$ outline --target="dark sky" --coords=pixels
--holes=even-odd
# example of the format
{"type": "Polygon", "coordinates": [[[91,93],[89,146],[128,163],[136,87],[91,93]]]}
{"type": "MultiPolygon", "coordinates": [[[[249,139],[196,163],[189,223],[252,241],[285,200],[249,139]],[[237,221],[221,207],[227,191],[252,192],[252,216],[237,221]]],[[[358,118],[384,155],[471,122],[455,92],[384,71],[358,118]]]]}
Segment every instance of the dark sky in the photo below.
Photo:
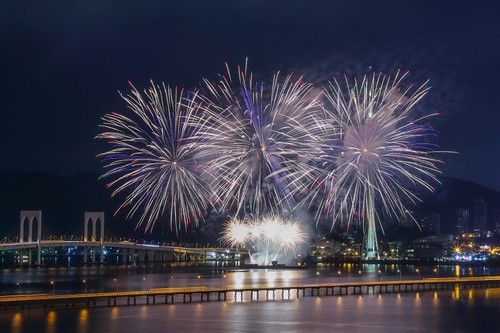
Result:
{"type": "Polygon", "coordinates": [[[500,105],[500,4],[496,1],[338,1],[334,0],[274,1],[164,1],[5,1],[0,3],[0,107],[3,125],[0,134],[2,149],[0,170],[43,170],[63,175],[102,170],[95,155],[107,148],[105,144],[94,140],[102,115],[114,111],[122,112],[126,109],[117,91],[127,92],[129,79],[136,87],[145,88],[151,79],[189,88],[198,85],[202,77],[215,80],[216,74],[224,71],[224,61],[236,65],[249,56],[252,71],[265,74],[276,70],[297,72],[318,83],[326,82],[334,74],[364,75],[372,70],[391,73],[398,68],[411,71],[410,81],[421,83],[430,78],[431,90],[421,107],[429,111],[443,114],[434,125],[438,133],[437,142],[443,150],[456,150],[460,155],[442,157],[447,164],[443,168],[446,175],[465,179],[500,190],[500,105]]]}

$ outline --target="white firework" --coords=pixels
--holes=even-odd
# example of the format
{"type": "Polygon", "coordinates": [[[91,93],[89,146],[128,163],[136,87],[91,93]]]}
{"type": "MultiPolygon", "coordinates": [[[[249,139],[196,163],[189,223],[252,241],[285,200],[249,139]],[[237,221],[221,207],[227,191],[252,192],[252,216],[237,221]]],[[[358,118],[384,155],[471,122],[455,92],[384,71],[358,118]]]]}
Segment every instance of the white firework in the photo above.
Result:
{"type": "Polygon", "coordinates": [[[132,86],[131,94],[122,96],[131,112],[127,115],[115,113],[108,114],[103,117],[101,127],[105,130],[96,137],[108,141],[111,146],[110,150],[99,155],[104,160],[106,171],[103,177],[112,179],[108,186],[115,188],[112,196],[121,192],[126,193],[126,198],[118,210],[130,207],[127,215],[128,219],[140,210],[139,226],[145,222],[146,230],[151,229],[160,218],[164,218],[172,226],[177,225],[176,231],[182,226],[202,218],[209,204],[210,196],[208,185],[202,176],[202,171],[197,159],[199,146],[196,144],[193,133],[197,130],[192,120],[199,109],[196,93],[189,95],[182,90],[172,89],[164,85],[160,87],[151,83],[150,88],[142,93],[132,86]]]}

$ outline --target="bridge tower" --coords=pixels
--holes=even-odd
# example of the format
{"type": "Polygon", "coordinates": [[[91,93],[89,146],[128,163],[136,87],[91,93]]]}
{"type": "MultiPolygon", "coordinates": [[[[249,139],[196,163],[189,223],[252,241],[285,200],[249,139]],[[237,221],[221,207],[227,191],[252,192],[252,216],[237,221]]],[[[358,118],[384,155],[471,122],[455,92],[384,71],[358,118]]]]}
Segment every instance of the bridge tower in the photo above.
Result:
{"type": "MultiPolygon", "coordinates": [[[[101,255],[100,258],[101,264],[103,261],[103,255],[104,227],[104,212],[84,212],[84,237],[83,242],[89,242],[88,227],[89,221],[92,226],[92,231],[90,241],[93,242],[99,242],[100,251],[101,255]],[[99,239],[97,239],[97,223],[100,222],[100,232],[99,239]]],[[[84,257],[83,259],[84,263],[88,263],[88,247],[84,247],[84,257]]],[[[95,263],[96,257],[95,250],[92,257],[92,263],[95,263]]]]}
{"type": "MultiPolygon", "coordinates": [[[[40,265],[41,263],[41,239],[42,217],[42,210],[37,210],[35,211],[20,211],[20,233],[19,242],[22,243],[24,242],[24,225],[27,220],[28,224],[28,242],[33,242],[33,223],[36,218],[37,224],[37,264],[40,265]]],[[[32,262],[31,251],[28,249],[28,262],[31,266],[32,262]]]]}

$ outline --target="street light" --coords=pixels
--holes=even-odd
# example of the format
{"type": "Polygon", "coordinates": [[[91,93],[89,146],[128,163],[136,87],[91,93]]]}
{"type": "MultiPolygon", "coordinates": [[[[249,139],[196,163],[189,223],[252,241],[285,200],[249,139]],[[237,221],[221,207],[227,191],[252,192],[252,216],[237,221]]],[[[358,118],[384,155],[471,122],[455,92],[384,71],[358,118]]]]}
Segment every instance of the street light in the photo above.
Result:
{"type": "Polygon", "coordinates": [[[85,279],[84,278],[83,283],[85,286],[85,292],[87,295],[88,292],[87,283],[85,279]]]}
{"type": "Polygon", "coordinates": [[[117,280],[115,277],[114,280],[113,280],[115,284],[115,292],[118,292],[118,287],[117,280]]]}
{"type": "Polygon", "coordinates": [[[402,274],[400,269],[398,269],[397,272],[399,273],[400,281],[402,280],[402,274]]]}
{"type": "Polygon", "coordinates": [[[436,273],[436,278],[440,277],[439,276],[439,272],[438,268],[434,268],[434,272],[436,273]]]}
{"type": "Polygon", "coordinates": [[[20,293],[21,289],[21,283],[17,282],[16,284],[18,288],[18,293],[20,293]]]}
{"type": "Polygon", "coordinates": [[[50,281],[50,283],[52,287],[52,294],[54,297],[55,293],[55,285],[54,281],[50,281]]]}
{"type": "Polygon", "coordinates": [[[419,281],[421,278],[420,271],[417,267],[415,271],[418,273],[419,281]]]}
{"type": "Polygon", "coordinates": [[[380,270],[378,270],[378,272],[380,276],[380,280],[382,283],[382,271],[380,270]]]}

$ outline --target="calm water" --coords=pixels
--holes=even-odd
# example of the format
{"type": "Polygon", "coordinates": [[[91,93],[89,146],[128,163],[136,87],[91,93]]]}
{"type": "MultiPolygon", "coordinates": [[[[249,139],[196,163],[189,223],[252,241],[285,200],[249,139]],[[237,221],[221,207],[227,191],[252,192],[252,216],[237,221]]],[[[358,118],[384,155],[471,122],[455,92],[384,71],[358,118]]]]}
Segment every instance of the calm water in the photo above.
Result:
{"type": "MultiPolygon", "coordinates": [[[[269,301],[232,300],[225,302],[219,302],[145,306],[146,305],[86,308],[78,307],[66,308],[62,307],[46,308],[0,310],[0,332],[148,332],[235,332],[323,332],[329,331],[348,332],[500,332],[500,287],[483,290],[468,290],[353,296],[328,296],[283,300],[269,301]]],[[[2,294],[31,292],[48,293],[84,292],[103,291],[148,289],[162,287],[200,286],[287,285],[344,281],[414,279],[420,277],[499,274],[499,268],[456,268],[452,266],[441,266],[436,273],[433,267],[407,267],[366,265],[362,266],[344,265],[303,270],[238,270],[234,271],[213,267],[177,267],[173,268],[161,266],[125,267],[55,268],[4,270],[0,271],[2,294]],[[53,290],[50,281],[55,281],[53,290]]]]}

